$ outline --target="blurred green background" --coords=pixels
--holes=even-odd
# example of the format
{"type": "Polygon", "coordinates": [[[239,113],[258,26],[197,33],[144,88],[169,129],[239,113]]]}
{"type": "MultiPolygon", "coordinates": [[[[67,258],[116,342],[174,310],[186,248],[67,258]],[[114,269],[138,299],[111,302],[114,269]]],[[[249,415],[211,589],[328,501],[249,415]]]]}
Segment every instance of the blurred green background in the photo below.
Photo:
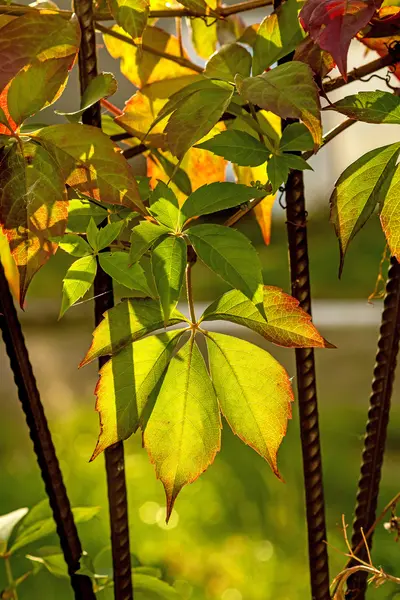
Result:
{"type": "MultiPolygon", "coordinates": [[[[143,564],[161,567],[167,580],[175,583],[185,600],[301,600],[309,598],[305,524],[297,404],[279,455],[280,470],[287,483],[278,482],[265,462],[224,427],[222,448],[213,465],[198,481],[182,490],[168,527],[164,521],[164,493],[137,435],[125,444],[132,551],[143,564]]],[[[384,244],[377,218],[372,219],[351,245],[342,280],[337,281],[338,253],[337,243],[326,212],[310,214],[309,229],[313,298],[322,301],[331,318],[318,324],[322,334],[339,349],[316,351],[329,544],[332,577],[345,565],[345,549],[341,527],[341,514],[351,524],[379,323],[380,301],[367,308],[367,299],[374,288],[384,244]],[[363,324],[351,324],[346,300],[355,300],[350,306],[370,310],[374,317],[363,324]]],[[[102,506],[100,516],[79,528],[84,547],[93,558],[105,549],[110,544],[103,459],[88,463],[98,432],[98,418],[94,410],[93,392],[97,372],[93,364],[78,372],[77,365],[90,343],[92,327],[92,301],[71,309],[64,320],[57,324],[62,277],[71,259],[59,252],[38,274],[29,293],[25,315],[20,316],[72,504],[102,506]]],[[[0,515],[24,506],[31,507],[44,497],[43,487],[6,358],[1,347],[2,388],[0,394],[0,468],[1,476],[0,515]]],[[[249,218],[240,226],[256,243],[263,260],[265,282],[289,290],[285,226],[277,208],[270,247],[264,247],[255,220],[249,218]]],[[[400,441],[399,378],[395,389],[379,505],[379,511],[400,489],[400,441]]],[[[19,600],[73,599],[67,582],[42,573],[20,586],[19,600]]],[[[374,539],[373,558],[376,565],[400,576],[399,544],[380,526],[374,539]]],[[[194,271],[196,301],[206,302],[225,290],[224,286],[199,264],[194,271]]],[[[233,332],[262,345],[284,364],[294,378],[294,351],[274,347],[239,328],[233,332]]],[[[388,584],[369,593],[369,598],[400,600],[400,589],[388,584]]],[[[30,567],[22,551],[12,564],[16,577],[30,567]]],[[[0,590],[6,586],[4,568],[0,562],[0,590]]],[[[32,554],[35,546],[25,549],[32,554]]],[[[45,543],[56,543],[55,537],[45,543]]]]}

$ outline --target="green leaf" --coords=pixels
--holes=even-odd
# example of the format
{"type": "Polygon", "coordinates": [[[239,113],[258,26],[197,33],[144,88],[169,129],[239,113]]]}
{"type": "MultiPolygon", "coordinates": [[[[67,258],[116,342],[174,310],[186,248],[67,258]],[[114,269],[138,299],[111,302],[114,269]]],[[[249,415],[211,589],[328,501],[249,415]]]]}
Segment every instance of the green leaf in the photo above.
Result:
{"type": "Polygon", "coordinates": [[[98,253],[98,229],[93,218],[90,218],[86,232],[87,238],[90,245],[96,253],[97,251],[98,253]]]}
{"type": "Polygon", "coordinates": [[[227,227],[213,224],[196,225],[186,231],[186,233],[197,254],[204,263],[231,286],[242,291],[263,313],[263,285],[261,265],[258,255],[248,238],[238,231],[227,227]]]}
{"type": "Polygon", "coordinates": [[[111,358],[100,370],[98,383],[96,387],[96,409],[100,415],[100,435],[91,460],[93,460],[106,448],[119,441],[127,439],[137,430],[150,397],[163,375],[170,361],[184,330],[182,329],[145,338],[127,346],[111,358]]]}
{"type": "Polygon", "coordinates": [[[286,183],[290,170],[290,169],[301,170],[312,170],[311,166],[300,156],[294,154],[284,153],[282,154],[273,154],[267,164],[267,172],[268,178],[272,186],[272,194],[276,193],[282,183],[286,183]]]}
{"type": "Polygon", "coordinates": [[[181,209],[183,222],[194,217],[209,214],[230,208],[236,207],[253,199],[265,196],[265,192],[249,186],[228,182],[215,182],[200,187],[187,198],[181,209]]]}
{"type": "Polygon", "coordinates": [[[120,234],[125,224],[124,219],[119,221],[111,222],[106,225],[98,230],[97,237],[97,247],[99,251],[109,246],[120,234]]]}
{"type": "MultiPolygon", "coordinates": [[[[135,298],[121,302],[105,313],[103,319],[94,331],[92,343],[85,357],[79,366],[82,366],[101,356],[115,354],[130,343],[153,331],[164,327],[164,320],[159,301],[148,299],[135,298]]],[[[186,321],[186,317],[175,309],[171,314],[168,325],[172,325],[186,321]]]]}
{"type": "Polygon", "coordinates": [[[291,417],[291,404],[293,396],[290,380],[286,371],[268,352],[248,342],[231,336],[214,333],[207,333],[207,344],[211,375],[221,409],[232,431],[257,452],[268,462],[275,474],[280,478],[277,463],[277,452],[287,429],[287,422],[291,417]]]}
{"type": "Polygon", "coordinates": [[[191,11],[199,13],[200,15],[205,14],[210,14],[211,10],[207,3],[203,0],[183,0],[180,4],[187,8],[191,11]]]}
{"type": "Polygon", "coordinates": [[[209,78],[216,79],[220,79],[229,82],[234,82],[235,76],[238,74],[244,77],[248,77],[250,75],[252,59],[250,53],[241,45],[233,43],[224,46],[211,56],[205,66],[204,75],[209,78]]]}
{"type": "Polygon", "coordinates": [[[97,269],[96,257],[92,256],[85,256],[74,262],[68,270],[64,279],[63,280],[63,290],[62,301],[59,318],[60,319],[71,306],[87,293],[94,281],[97,269]]]}
{"type": "Polygon", "coordinates": [[[380,214],[380,218],[383,230],[386,236],[387,242],[390,249],[391,255],[396,257],[400,263],[400,166],[398,165],[390,182],[390,187],[384,200],[383,206],[380,214]]]}
{"type": "Polygon", "coordinates": [[[78,122],[86,109],[92,106],[97,102],[114,94],[117,90],[118,85],[113,73],[101,73],[91,80],[85,90],[81,99],[81,107],[78,111],[68,112],[55,111],[56,114],[67,117],[70,122],[78,122]]]}
{"type": "Polygon", "coordinates": [[[137,183],[130,166],[110,139],[98,128],[80,124],[71,123],[66,124],[47,126],[34,135],[56,160],[61,174],[65,182],[79,192],[101,202],[126,206],[132,210],[138,209],[145,213],[143,204],[139,195],[137,183]]]}
{"type": "Polygon", "coordinates": [[[208,150],[219,156],[240,166],[257,166],[266,162],[270,153],[265,146],[261,142],[251,135],[245,132],[236,130],[226,130],[216,136],[194,147],[208,150]]]}
{"type": "Polygon", "coordinates": [[[298,12],[303,3],[296,0],[286,0],[281,6],[263,20],[257,32],[254,48],[253,59],[253,75],[258,75],[270,67],[280,59],[292,52],[302,40],[305,34],[299,23],[298,12]]]}
{"type": "Polygon", "coordinates": [[[135,573],[134,576],[135,596],[136,600],[179,600],[182,598],[175,589],[165,582],[157,578],[141,573],[135,573]]]}
{"type": "Polygon", "coordinates": [[[116,21],[126,32],[130,34],[133,39],[141,37],[147,24],[149,9],[149,0],[111,0],[109,1],[111,11],[116,21]]]}
{"type": "Polygon", "coordinates": [[[307,65],[298,61],[291,61],[255,77],[247,78],[237,83],[240,95],[246,100],[264,109],[272,112],[284,119],[289,118],[300,118],[310,131],[317,148],[322,142],[322,133],[320,109],[318,90],[313,78],[313,73],[307,65]]]}
{"type": "Polygon", "coordinates": [[[27,508],[21,508],[7,514],[0,516],[0,555],[6,552],[7,548],[7,544],[10,537],[14,528],[28,512],[30,510],[27,508]]]}
{"type": "Polygon", "coordinates": [[[151,248],[154,243],[164,235],[168,234],[169,230],[167,227],[150,222],[151,221],[144,220],[132,229],[132,232],[130,240],[131,247],[130,248],[129,259],[131,264],[137,262],[149,248],[151,248]]]}
{"type": "Polygon", "coordinates": [[[90,219],[92,217],[97,225],[107,217],[107,211],[101,207],[87,200],[77,199],[71,199],[68,204],[68,221],[67,225],[69,230],[78,233],[86,232],[90,219]]]}
{"type": "Polygon", "coordinates": [[[325,110],[329,109],[334,110],[356,120],[369,123],[390,124],[400,124],[400,97],[388,92],[378,90],[376,91],[359,92],[358,94],[348,96],[326,107],[325,110]]]}
{"type": "MultiPolygon", "coordinates": [[[[9,553],[13,554],[18,550],[28,545],[56,532],[56,527],[54,519],[52,518],[50,509],[47,500],[45,500],[30,511],[18,528],[16,537],[9,553]],[[42,518],[37,519],[35,515],[42,514],[42,518]],[[45,513],[46,518],[43,517],[45,513]]],[[[77,524],[89,521],[99,513],[101,507],[77,507],[72,509],[76,525],[77,524]]]]}
{"type": "Polygon", "coordinates": [[[171,230],[177,231],[179,226],[180,212],[178,201],[173,191],[164,182],[160,181],[157,184],[150,197],[150,204],[149,211],[152,216],[154,216],[157,221],[171,230]]]}
{"type": "Polygon", "coordinates": [[[233,87],[226,82],[215,80],[210,80],[206,88],[202,89],[193,93],[181,102],[171,116],[165,129],[168,146],[172,154],[181,158],[189,148],[211,131],[225,111],[233,95],[233,87]]]}
{"type": "Polygon", "coordinates": [[[132,290],[136,290],[141,292],[148,296],[152,296],[153,295],[149,286],[142,267],[137,263],[130,266],[129,254],[125,252],[101,252],[98,256],[101,268],[118,283],[132,290]]]}
{"type": "Polygon", "coordinates": [[[167,498],[167,521],[168,521],[176,498],[183,486],[194,481],[213,461],[220,448],[220,432],[221,426],[217,399],[201,353],[192,335],[189,340],[171,360],[154,407],[144,428],[143,441],[151,461],[155,466],[157,476],[163,483],[167,498]]]}
{"type": "Polygon", "coordinates": [[[68,568],[62,553],[52,554],[43,556],[39,556],[28,554],[25,557],[33,563],[33,568],[34,574],[38,572],[43,568],[50,572],[50,573],[56,577],[65,578],[69,578],[68,568]]]}
{"type": "MultiPolygon", "coordinates": [[[[189,19],[189,28],[191,31],[191,40],[196,53],[203,59],[208,59],[212,53],[216,50],[218,44],[217,21],[216,17],[205,17],[201,18],[189,19]]],[[[212,3],[216,6],[215,2],[212,3]]]]}
{"type": "Polygon", "coordinates": [[[150,153],[150,158],[154,159],[154,156],[160,164],[162,168],[171,180],[185,195],[189,195],[192,191],[191,181],[184,169],[176,165],[155,149],[153,149],[151,155],[150,153]]]}
{"type": "Polygon", "coordinates": [[[308,129],[302,123],[292,123],[284,128],[280,142],[280,150],[285,152],[313,150],[313,139],[308,129]]]}
{"type": "Polygon", "coordinates": [[[152,270],[157,291],[159,295],[163,313],[165,327],[168,322],[172,311],[176,306],[179,299],[182,288],[187,258],[187,249],[186,244],[183,238],[174,236],[168,236],[160,242],[153,248],[152,255],[152,270]]]}
{"type": "Polygon", "coordinates": [[[88,243],[80,236],[75,234],[65,234],[61,239],[59,243],[59,247],[64,251],[69,254],[76,257],[83,257],[92,254],[92,250],[88,243]]]}
{"type": "Polygon", "coordinates": [[[232,290],[226,293],[210,305],[203,314],[199,322],[220,320],[232,322],[248,328],[256,332],[269,341],[280,346],[291,347],[317,347],[332,348],[333,346],[322,337],[311,321],[310,315],[300,308],[297,300],[276,287],[272,286],[264,286],[264,299],[265,319],[244,294],[237,290],[232,290]]]}
{"type": "Polygon", "coordinates": [[[350,242],[372,214],[377,204],[385,198],[400,150],[400,143],[397,143],[375,149],[363,155],[345,170],[336,182],[335,187],[330,199],[331,211],[331,221],[334,225],[339,242],[340,254],[339,276],[342,272],[346,250],[350,242]]]}

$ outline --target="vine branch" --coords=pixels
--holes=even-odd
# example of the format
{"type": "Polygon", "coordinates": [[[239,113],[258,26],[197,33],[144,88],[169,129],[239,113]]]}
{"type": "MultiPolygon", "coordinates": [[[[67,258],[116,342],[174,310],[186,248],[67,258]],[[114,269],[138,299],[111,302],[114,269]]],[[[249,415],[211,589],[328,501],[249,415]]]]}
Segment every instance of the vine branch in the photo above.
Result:
{"type": "Polygon", "coordinates": [[[392,66],[395,62],[392,55],[389,53],[388,55],[374,60],[360,67],[354,69],[347,74],[347,82],[342,75],[323,84],[324,93],[328,93],[344,86],[352,82],[360,79],[386,67],[392,66]]]}

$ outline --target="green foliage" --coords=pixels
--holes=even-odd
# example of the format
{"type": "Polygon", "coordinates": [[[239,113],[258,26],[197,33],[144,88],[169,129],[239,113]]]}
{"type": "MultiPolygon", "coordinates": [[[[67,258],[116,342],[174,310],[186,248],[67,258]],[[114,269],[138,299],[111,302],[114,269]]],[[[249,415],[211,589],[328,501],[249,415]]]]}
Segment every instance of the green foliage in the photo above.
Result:
{"type": "Polygon", "coordinates": [[[180,237],[168,236],[155,246],[152,253],[152,270],[164,317],[164,323],[167,324],[169,320],[171,312],[175,308],[180,296],[182,287],[186,263],[186,245],[184,239],[180,237]]]}

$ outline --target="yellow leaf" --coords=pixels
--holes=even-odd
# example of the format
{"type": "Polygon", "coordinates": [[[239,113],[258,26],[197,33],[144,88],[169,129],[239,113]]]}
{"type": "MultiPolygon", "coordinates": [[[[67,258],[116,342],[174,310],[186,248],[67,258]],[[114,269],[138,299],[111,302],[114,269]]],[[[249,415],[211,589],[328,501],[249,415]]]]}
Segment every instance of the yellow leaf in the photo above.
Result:
{"type": "Polygon", "coordinates": [[[3,266],[6,278],[13,294],[17,301],[19,301],[19,288],[20,284],[19,273],[15,262],[12,256],[7,239],[6,235],[0,230],[0,260],[3,266]]]}

